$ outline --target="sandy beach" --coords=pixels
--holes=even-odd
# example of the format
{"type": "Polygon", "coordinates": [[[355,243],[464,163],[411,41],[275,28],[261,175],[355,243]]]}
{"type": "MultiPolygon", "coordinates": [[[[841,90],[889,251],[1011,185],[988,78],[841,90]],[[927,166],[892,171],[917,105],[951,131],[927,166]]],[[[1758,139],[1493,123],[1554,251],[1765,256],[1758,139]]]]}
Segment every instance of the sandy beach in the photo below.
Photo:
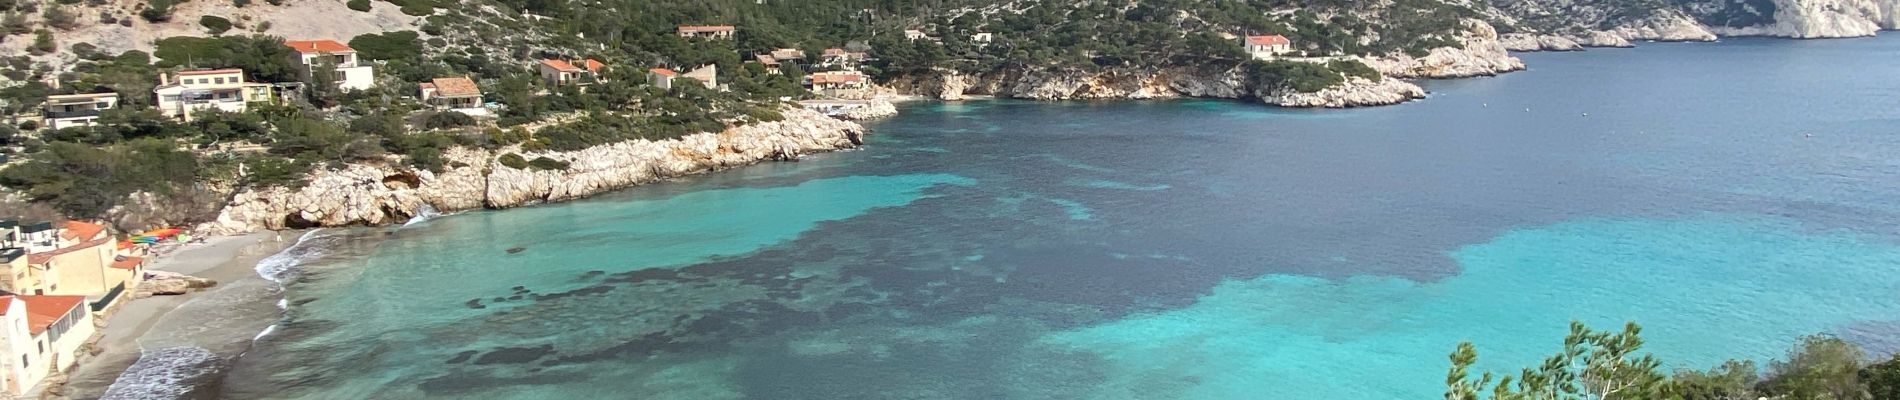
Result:
{"type": "Polygon", "coordinates": [[[109,318],[96,345],[97,354],[81,361],[60,393],[60,397],[76,399],[98,399],[126,369],[139,359],[142,349],[181,346],[187,332],[176,332],[180,324],[206,329],[224,326],[228,332],[205,338],[215,340],[217,336],[254,335],[258,332],[249,326],[260,324],[268,326],[269,321],[253,321],[235,326],[228,324],[202,324],[197,322],[208,318],[219,319],[217,315],[202,315],[216,310],[215,305],[192,307],[188,305],[235,297],[255,297],[255,293],[229,293],[234,292],[255,292],[269,284],[254,269],[260,260],[282,251],[296,242],[299,232],[265,232],[245,235],[208,238],[205,242],[173,248],[153,262],[150,269],[180,273],[219,281],[218,285],[200,292],[174,296],[157,296],[129,301],[109,318]],[[249,332],[234,332],[242,329],[253,329],[249,332]]]}

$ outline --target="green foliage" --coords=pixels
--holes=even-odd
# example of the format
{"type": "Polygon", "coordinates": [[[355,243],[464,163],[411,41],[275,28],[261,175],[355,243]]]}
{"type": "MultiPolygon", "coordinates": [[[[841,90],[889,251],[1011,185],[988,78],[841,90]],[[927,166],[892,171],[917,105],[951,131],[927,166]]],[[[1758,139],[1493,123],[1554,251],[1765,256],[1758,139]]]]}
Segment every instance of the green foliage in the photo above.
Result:
{"type": "Polygon", "coordinates": [[[546,157],[538,157],[527,162],[528,167],[538,170],[561,171],[567,170],[571,165],[567,162],[556,160],[546,157]]]}
{"type": "Polygon", "coordinates": [[[78,22],[77,15],[65,7],[58,5],[51,5],[45,9],[42,15],[44,23],[55,28],[62,30],[70,30],[78,27],[78,22]]]}
{"type": "Polygon", "coordinates": [[[42,28],[36,32],[35,38],[32,44],[28,49],[29,53],[36,55],[50,53],[57,50],[57,45],[52,36],[51,32],[42,28]]]}
{"type": "Polygon", "coordinates": [[[174,5],[174,0],[152,0],[147,4],[146,8],[139,12],[140,17],[150,22],[156,23],[170,21],[172,14],[172,9],[174,5]]]}
{"type": "Polygon", "coordinates": [[[153,55],[160,59],[156,65],[161,68],[189,67],[194,68],[242,68],[250,79],[271,82],[299,81],[298,65],[290,48],[283,45],[281,38],[266,36],[235,36],[203,37],[171,37],[158,40],[153,55]]]}
{"type": "Polygon", "coordinates": [[[1376,70],[1357,60],[1335,60],[1327,63],[1327,68],[1340,73],[1348,77],[1357,77],[1375,81],[1381,80],[1383,76],[1376,70]]]}
{"type": "Polygon", "coordinates": [[[521,155],[514,153],[507,153],[498,157],[497,160],[500,164],[509,168],[520,169],[527,169],[529,166],[528,161],[521,155]]]}
{"type": "Polygon", "coordinates": [[[51,205],[66,215],[81,218],[98,218],[133,192],[165,192],[186,187],[196,180],[197,161],[192,154],[180,151],[166,141],[147,138],[105,147],[63,142],[51,142],[26,162],[0,171],[0,185],[20,191],[33,201],[51,205]]]}
{"type": "Polygon", "coordinates": [[[1279,88],[1289,88],[1301,92],[1315,92],[1343,84],[1345,80],[1341,74],[1319,64],[1303,62],[1275,60],[1277,61],[1250,61],[1244,64],[1249,81],[1255,86],[1263,86],[1279,88]]]}
{"type": "Polygon", "coordinates": [[[205,15],[200,18],[199,24],[208,30],[207,32],[214,35],[221,34],[231,29],[232,23],[227,19],[215,16],[205,15]]]}
{"type": "MultiPolygon", "coordinates": [[[[1538,399],[1561,400],[1635,400],[1663,398],[1669,389],[1668,378],[1658,371],[1662,362],[1647,354],[1637,355],[1643,344],[1640,327],[1634,323],[1627,324],[1621,332],[1594,331],[1580,322],[1572,322],[1570,333],[1565,339],[1563,349],[1534,368],[1526,368],[1516,375],[1504,374],[1492,388],[1490,398],[1494,400],[1538,399]]],[[[1452,354],[1453,365],[1447,379],[1447,400],[1478,400],[1491,375],[1486,374],[1484,379],[1473,381],[1466,378],[1466,370],[1477,361],[1475,349],[1468,342],[1461,344],[1452,354]]]]}
{"type": "Polygon", "coordinates": [[[442,129],[469,126],[475,124],[474,118],[468,115],[459,112],[449,111],[442,112],[433,112],[426,115],[423,119],[423,126],[427,129],[442,129]]]}
{"type": "Polygon", "coordinates": [[[1859,378],[1867,387],[1872,400],[1900,400],[1900,354],[1895,354],[1886,361],[1874,364],[1860,371],[1859,378]]]}
{"type": "Polygon", "coordinates": [[[1786,360],[1770,364],[1770,377],[1761,384],[1765,394],[1790,400],[1855,400],[1867,398],[1859,379],[1859,373],[1864,355],[1856,346],[1838,338],[1826,335],[1810,335],[1803,338],[1788,354],[1786,360]]]}
{"type": "Polygon", "coordinates": [[[400,7],[400,11],[407,15],[414,16],[428,16],[434,14],[435,5],[432,0],[385,0],[400,7]]]}
{"type": "Polygon", "coordinates": [[[1760,374],[1754,361],[1740,360],[1730,360],[1710,371],[1678,370],[1673,377],[1673,394],[1683,400],[1708,400],[1753,399],[1762,397],[1753,390],[1760,380],[1760,374]]]}
{"type": "Polygon", "coordinates": [[[372,8],[369,0],[350,0],[346,3],[346,7],[352,10],[363,12],[368,12],[372,10],[372,8]]]}
{"type": "Polygon", "coordinates": [[[349,41],[349,46],[357,51],[359,57],[369,60],[387,60],[408,58],[424,53],[416,31],[397,31],[380,34],[372,33],[357,36],[349,41]]]}

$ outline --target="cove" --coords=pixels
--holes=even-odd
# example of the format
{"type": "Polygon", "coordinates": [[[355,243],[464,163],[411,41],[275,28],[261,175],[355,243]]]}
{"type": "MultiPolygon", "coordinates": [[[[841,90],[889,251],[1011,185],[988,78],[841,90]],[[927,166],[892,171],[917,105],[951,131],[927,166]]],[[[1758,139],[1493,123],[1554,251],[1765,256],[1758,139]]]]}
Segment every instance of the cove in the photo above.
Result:
{"type": "Polygon", "coordinates": [[[1636,49],[1525,55],[1533,70],[1491,78],[1426,82],[1431,98],[1397,107],[1317,111],[1200,100],[1046,103],[1008,100],[910,104],[895,118],[871,123],[866,148],[646,185],[579,202],[447,216],[399,228],[322,230],[301,255],[285,288],[285,319],[233,363],[216,388],[230,398],[546,399],[620,397],[687,399],[997,398],[1002,399],[1417,398],[1438,396],[1451,346],[1466,339],[1478,343],[1485,368],[1511,371],[1556,349],[1570,319],[1610,328],[1630,319],[1645,325],[1650,350],[1679,367],[1705,368],[1725,358],[1768,359],[1805,333],[1837,333],[1883,352],[1899,321],[1900,211],[1900,164],[1900,111],[1883,100],[1900,91],[1899,37],[1834,41],[1727,40],[1714,44],[1655,44],[1636,49]]]}

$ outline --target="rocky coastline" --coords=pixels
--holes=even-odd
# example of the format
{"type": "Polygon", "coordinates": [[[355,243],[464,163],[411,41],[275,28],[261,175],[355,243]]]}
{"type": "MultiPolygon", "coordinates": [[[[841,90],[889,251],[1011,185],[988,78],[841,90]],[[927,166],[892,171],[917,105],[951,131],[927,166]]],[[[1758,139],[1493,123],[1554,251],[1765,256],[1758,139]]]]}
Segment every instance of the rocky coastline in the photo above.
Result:
{"type": "Polygon", "coordinates": [[[280,187],[237,192],[214,221],[198,225],[198,232],[229,234],[308,227],[398,224],[430,211],[447,212],[486,208],[498,209],[569,200],[649,182],[775,160],[795,160],[805,155],[857,147],[866,130],[860,125],[807,110],[791,108],[783,110],[784,120],[736,127],[715,133],[700,133],[669,140],[636,140],[592,147],[576,151],[526,151],[516,145],[492,150],[460,147],[447,153],[451,166],[438,173],[385,163],[347,165],[340,169],[312,171],[306,185],[293,190],[280,187]],[[567,163],[565,170],[515,169],[499,162],[501,155],[516,154],[529,159],[543,157],[567,163]]]}
{"type": "Polygon", "coordinates": [[[1634,41],[1699,42],[1714,41],[1721,37],[1759,36],[1804,39],[1861,37],[1872,36],[1883,30],[1900,29],[1900,0],[1769,0],[1770,7],[1756,7],[1727,2],[1693,1],[1679,3],[1682,8],[1659,8],[1637,18],[1613,23],[1604,15],[1607,11],[1569,3],[1538,0],[1504,1],[1499,10],[1504,14],[1525,17],[1538,15],[1567,14],[1574,19],[1571,24],[1590,27],[1563,29],[1564,33],[1540,32],[1518,32],[1502,35],[1505,47],[1516,52],[1550,51],[1577,51],[1593,47],[1631,47],[1634,41]]]}
{"type": "Polygon", "coordinates": [[[979,76],[944,70],[891,82],[887,85],[896,92],[948,101],[961,100],[973,95],[1036,100],[1163,99],[1183,97],[1256,100],[1264,104],[1286,107],[1333,108],[1390,105],[1424,97],[1424,89],[1404,79],[1438,79],[1489,76],[1525,69],[1523,62],[1512,56],[1496,31],[1483,21],[1469,20],[1459,46],[1437,48],[1421,56],[1398,54],[1380,57],[1314,58],[1289,58],[1285,60],[1321,63],[1341,59],[1361,61],[1385,76],[1380,79],[1351,78],[1338,87],[1303,93],[1280,87],[1250,85],[1240,67],[1193,66],[1189,67],[1108,69],[1100,71],[1069,69],[1025,71],[1012,70],[979,76]]]}

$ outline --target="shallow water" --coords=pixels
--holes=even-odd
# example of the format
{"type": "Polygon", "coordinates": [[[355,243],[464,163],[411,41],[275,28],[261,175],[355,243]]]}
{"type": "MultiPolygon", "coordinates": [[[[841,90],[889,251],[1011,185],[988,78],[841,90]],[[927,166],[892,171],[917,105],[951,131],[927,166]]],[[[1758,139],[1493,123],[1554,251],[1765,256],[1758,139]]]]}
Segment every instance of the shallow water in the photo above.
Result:
{"type": "Polygon", "coordinates": [[[285,322],[238,360],[221,384],[228,398],[812,398],[1178,398],[1429,398],[1440,394],[1446,355],[1459,340],[1477,341],[1486,368],[1511,371],[1557,349],[1572,318],[1609,328],[1629,319],[1645,324],[1649,347],[1673,366],[1706,367],[1727,357],[1773,358],[1803,333],[1835,332],[1887,351],[1900,320],[1899,174],[1900,92],[1900,39],[1748,40],[1525,56],[1534,70],[1495,78],[1431,82],[1432,99],[1403,106],[1353,110],[1288,110],[1217,101],[1031,103],[1008,101],[913,105],[877,128],[867,148],[641,187],[580,202],[442,217],[394,228],[358,230],[290,275],[285,322]]]}

